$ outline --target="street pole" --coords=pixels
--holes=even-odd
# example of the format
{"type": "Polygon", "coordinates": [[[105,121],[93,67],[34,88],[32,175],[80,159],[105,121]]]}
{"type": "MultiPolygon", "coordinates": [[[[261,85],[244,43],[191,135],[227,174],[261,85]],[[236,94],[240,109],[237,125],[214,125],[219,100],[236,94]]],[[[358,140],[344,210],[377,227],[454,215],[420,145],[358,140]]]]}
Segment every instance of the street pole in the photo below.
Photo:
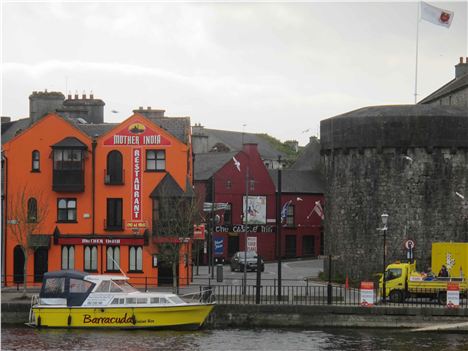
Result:
{"type": "Polygon", "coordinates": [[[246,295],[247,277],[247,246],[248,224],[248,207],[249,185],[249,166],[247,166],[246,169],[246,186],[245,195],[246,193],[245,200],[245,231],[244,236],[245,234],[244,241],[244,257],[243,278],[243,295],[246,295]]]}
{"type": "Polygon", "coordinates": [[[281,156],[278,156],[278,164],[279,162],[278,171],[278,180],[277,178],[278,187],[276,197],[276,204],[277,212],[276,217],[277,251],[277,257],[278,265],[277,269],[278,281],[278,296],[277,294],[278,301],[281,301],[282,295],[282,276],[281,253],[281,225],[282,227],[281,218],[281,212],[282,208],[281,204],[282,184],[281,156]]]}
{"type": "Polygon", "coordinates": [[[330,305],[332,304],[332,286],[331,282],[332,274],[331,275],[332,269],[332,255],[330,254],[328,258],[329,258],[328,263],[328,269],[329,275],[328,279],[327,292],[327,304],[330,305]]]}
{"type": "Polygon", "coordinates": [[[386,225],[383,229],[383,272],[383,293],[382,295],[383,299],[383,303],[387,302],[386,301],[386,279],[385,275],[386,265],[386,234],[387,230],[386,225]]]}
{"type": "Polygon", "coordinates": [[[211,222],[211,238],[210,242],[211,252],[211,258],[210,262],[211,270],[211,278],[214,279],[214,251],[213,253],[214,245],[214,239],[215,219],[214,211],[215,209],[215,175],[213,175],[212,180],[212,201],[211,222]]]}

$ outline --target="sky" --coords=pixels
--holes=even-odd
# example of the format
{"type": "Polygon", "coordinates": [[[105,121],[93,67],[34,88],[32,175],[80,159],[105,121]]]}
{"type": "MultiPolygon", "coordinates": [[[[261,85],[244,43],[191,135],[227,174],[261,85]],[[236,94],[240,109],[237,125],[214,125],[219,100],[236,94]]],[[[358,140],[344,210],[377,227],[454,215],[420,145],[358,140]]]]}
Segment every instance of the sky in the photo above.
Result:
{"type": "MultiPolygon", "coordinates": [[[[320,121],[365,106],[414,103],[418,2],[193,2],[60,1],[49,2],[1,0],[1,90],[0,113],[14,120],[28,116],[30,93],[44,90],[75,94],[91,93],[105,102],[105,122],[120,122],[132,115],[132,110],[142,106],[166,110],[166,116],[190,116],[192,125],[198,122],[207,128],[270,134],[280,140],[297,140],[304,146],[311,136],[318,136],[320,121]]],[[[454,68],[461,56],[468,57],[467,1],[445,2],[431,1],[432,5],[455,12],[451,27],[447,29],[425,21],[419,21],[418,101],[454,78],[454,68]]]]}

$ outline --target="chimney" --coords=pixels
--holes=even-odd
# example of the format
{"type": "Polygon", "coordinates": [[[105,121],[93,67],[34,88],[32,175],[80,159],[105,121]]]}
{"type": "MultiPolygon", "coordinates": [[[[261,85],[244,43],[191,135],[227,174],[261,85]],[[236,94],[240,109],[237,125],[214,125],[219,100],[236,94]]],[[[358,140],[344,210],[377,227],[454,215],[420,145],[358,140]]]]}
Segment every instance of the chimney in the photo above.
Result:
{"type": "Polygon", "coordinates": [[[89,97],[90,99],[94,99],[94,95],[91,93],[89,97]]]}
{"type": "Polygon", "coordinates": [[[72,96],[70,92],[67,97],[70,101],[72,98],[72,96]]]}
{"type": "Polygon", "coordinates": [[[78,99],[78,94],[79,93],[75,92],[74,97],[74,99],[78,99]]]}
{"type": "Polygon", "coordinates": [[[11,122],[11,117],[5,116],[1,116],[1,123],[6,123],[11,122]]]}
{"type": "Polygon", "coordinates": [[[468,74],[468,57],[465,58],[465,64],[463,61],[463,57],[460,57],[459,64],[458,63],[455,67],[455,78],[459,78],[467,74],[468,74]]]}
{"type": "Polygon", "coordinates": [[[86,99],[86,95],[84,92],[82,95],[82,99],[86,99]]]}
{"type": "Polygon", "coordinates": [[[243,146],[243,151],[249,155],[251,155],[254,153],[258,153],[258,144],[256,143],[244,143],[243,146]]]}

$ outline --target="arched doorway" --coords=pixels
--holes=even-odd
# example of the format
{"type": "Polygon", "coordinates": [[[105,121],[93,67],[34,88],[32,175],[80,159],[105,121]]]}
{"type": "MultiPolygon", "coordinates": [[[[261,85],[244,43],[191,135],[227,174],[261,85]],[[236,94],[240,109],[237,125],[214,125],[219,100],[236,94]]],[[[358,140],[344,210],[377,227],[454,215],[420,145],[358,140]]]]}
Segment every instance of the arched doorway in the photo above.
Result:
{"type": "Polygon", "coordinates": [[[20,245],[17,245],[14,249],[14,275],[13,277],[14,283],[23,283],[24,281],[24,269],[25,257],[22,249],[20,245]]]}

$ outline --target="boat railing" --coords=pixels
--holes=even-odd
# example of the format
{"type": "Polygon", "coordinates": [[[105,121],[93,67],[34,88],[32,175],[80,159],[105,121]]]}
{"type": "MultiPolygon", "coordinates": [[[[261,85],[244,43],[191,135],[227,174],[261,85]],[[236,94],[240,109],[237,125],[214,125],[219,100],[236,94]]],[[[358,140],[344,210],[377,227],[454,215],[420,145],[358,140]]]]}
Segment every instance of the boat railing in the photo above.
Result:
{"type": "Polygon", "coordinates": [[[212,303],[216,301],[216,298],[214,294],[214,290],[213,287],[202,287],[199,292],[188,293],[183,295],[179,295],[179,297],[183,299],[185,301],[191,303],[212,303]]]}
{"type": "Polygon", "coordinates": [[[26,324],[33,326],[35,325],[35,317],[34,315],[33,306],[39,303],[39,295],[33,294],[31,297],[31,303],[29,315],[29,322],[26,324]]]}

